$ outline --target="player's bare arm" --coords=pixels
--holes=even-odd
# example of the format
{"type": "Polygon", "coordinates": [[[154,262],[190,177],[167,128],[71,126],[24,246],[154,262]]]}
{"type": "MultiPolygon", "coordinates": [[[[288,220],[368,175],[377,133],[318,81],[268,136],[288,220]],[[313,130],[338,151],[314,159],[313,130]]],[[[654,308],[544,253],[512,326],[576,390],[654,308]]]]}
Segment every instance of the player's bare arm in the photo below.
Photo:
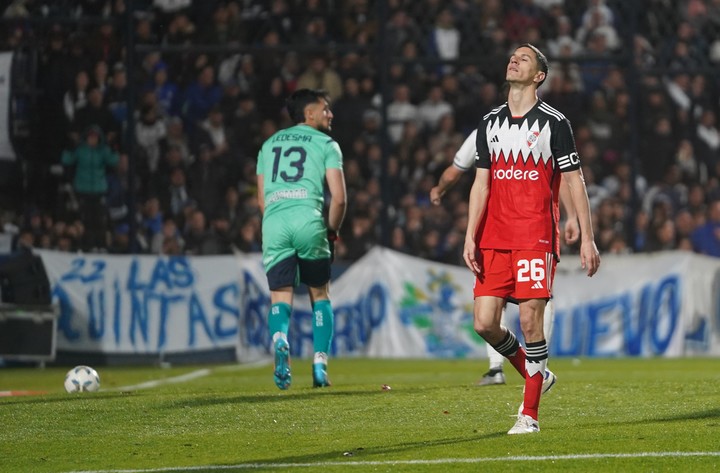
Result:
{"type": "Polygon", "coordinates": [[[489,193],[490,173],[490,169],[481,168],[477,168],[475,178],[470,192],[469,203],[468,222],[463,253],[464,260],[468,268],[476,274],[480,275],[481,269],[477,260],[478,251],[476,241],[477,231],[478,225],[485,211],[489,193]]]}
{"type": "Polygon", "coordinates": [[[591,220],[589,201],[581,169],[570,171],[563,174],[563,180],[567,180],[568,187],[569,187],[573,205],[577,213],[581,234],[581,245],[580,250],[581,266],[587,270],[587,274],[590,278],[596,273],[599,268],[600,262],[600,256],[594,240],[594,233],[591,220]]]}
{"type": "Polygon", "coordinates": [[[464,171],[458,168],[454,164],[447,167],[443,172],[439,180],[438,185],[433,187],[430,192],[430,200],[435,205],[439,205],[443,196],[444,196],[448,189],[455,185],[462,175],[464,171]]]}
{"type": "Polygon", "coordinates": [[[580,230],[577,217],[577,213],[573,204],[569,186],[568,187],[567,179],[561,174],[559,198],[561,207],[565,211],[566,219],[564,229],[564,236],[566,244],[574,244],[580,238],[580,230]]]}
{"type": "Polygon", "coordinates": [[[328,215],[328,229],[337,232],[340,228],[344,219],[347,207],[347,198],[345,181],[342,169],[330,168],[326,170],[326,179],[331,196],[328,215]]]}

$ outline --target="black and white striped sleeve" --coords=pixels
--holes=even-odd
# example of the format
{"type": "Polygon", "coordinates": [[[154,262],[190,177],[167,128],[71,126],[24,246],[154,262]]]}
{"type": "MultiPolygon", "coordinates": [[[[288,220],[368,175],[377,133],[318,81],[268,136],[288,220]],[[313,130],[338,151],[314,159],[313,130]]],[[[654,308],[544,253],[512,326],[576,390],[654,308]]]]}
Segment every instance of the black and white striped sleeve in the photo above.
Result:
{"type": "Polygon", "coordinates": [[[566,172],[576,170],[580,168],[580,162],[569,120],[563,116],[562,118],[556,121],[552,129],[551,145],[552,153],[561,172],[566,172]]]}

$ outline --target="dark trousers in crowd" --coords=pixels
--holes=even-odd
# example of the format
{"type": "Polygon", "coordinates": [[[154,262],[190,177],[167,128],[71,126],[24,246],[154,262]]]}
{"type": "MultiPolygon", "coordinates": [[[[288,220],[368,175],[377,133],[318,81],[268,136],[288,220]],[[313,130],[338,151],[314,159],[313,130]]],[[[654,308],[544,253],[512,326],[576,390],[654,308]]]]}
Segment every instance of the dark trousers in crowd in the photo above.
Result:
{"type": "Polygon", "coordinates": [[[78,193],[77,196],[79,204],[80,217],[85,229],[84,233],[81,240],[81,249],[84,251],[89,251],[93,249],[106,249],[108,245],[108,210],[104,194],[90,194],[78,193]]]}

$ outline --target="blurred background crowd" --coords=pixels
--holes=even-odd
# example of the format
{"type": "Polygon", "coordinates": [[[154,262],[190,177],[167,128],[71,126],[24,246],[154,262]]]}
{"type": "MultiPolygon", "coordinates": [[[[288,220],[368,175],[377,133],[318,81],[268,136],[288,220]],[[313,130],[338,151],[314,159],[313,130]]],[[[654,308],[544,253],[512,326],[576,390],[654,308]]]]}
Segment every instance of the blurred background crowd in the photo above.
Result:
{"type": "Polygon", "coordinates": [[[263,140],[290,123],[284,109],[284,97],[299,87],[324,88],[331,94],[334,116],[332,135],[343,149],[350,207],[337,249],[338,260],[353,261],[378,244],[434,261],[461,264],[471,172],[446,195],[441,206],[430,205],[428,193],[465,139],[485,113],[504,101],[504,72],[510,52],[520,43],[531,42],[545,52],[551,61],[549,77],[539,91],[542,98],[565,114],[572,123],[591,202],[598,247],[603,254],[685,249],[720,257],[720,132],[718,128],[720,57],[720,0],[264,0],[18,0],[2,2],[1,50],[16,52],[13,141],[19,158],[0,178],[0,243],[9,249],[46,248],[66,251],[202,255],[261,250],[261,218],[256,199],[256,155],[263,140]]]}

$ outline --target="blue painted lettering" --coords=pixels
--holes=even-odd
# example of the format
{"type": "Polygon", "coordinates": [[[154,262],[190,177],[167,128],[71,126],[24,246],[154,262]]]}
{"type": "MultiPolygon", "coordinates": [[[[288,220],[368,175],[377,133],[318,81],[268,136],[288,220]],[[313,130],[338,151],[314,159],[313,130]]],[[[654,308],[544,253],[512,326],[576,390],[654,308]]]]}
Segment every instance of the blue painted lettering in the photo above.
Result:
{"type": "Polygon", "coordinates": [[[89,326],[88,330],[90,340],[99,340],[103,337],[105,329],[105,320],[106,316],[105,309],[105,295],[104,290],[100,289],[96,291],[92,289],[87,295],[87,306],[89,310],[89,326]]]}
{"type": "Polygon", "coordinates": [[[652,331],[652,345],[655,354],[661,354],[665,352],[670,344],[678,324],[681,306],[681,290],[678,278],[669,278],[661,281],[653,300],[653,308],[650,326],[652,331]]]}
{"type": "Polygon", "coordinates": [[[53,298],[57,298],[59,307],[58,330],[67,340],[72,341],[80,339],[80,333],[77,329],[73,327],[73,319],[74,313],[69,294],[65,291],[61,285],[56,285],[53,289],[52,294],[53,298]]]}
{"type": "Polygon", "coordinates": [[[590,357],[660,355],[667,351],[677,333],[681,307],[681,281],[679,275],[669,275],[654,283],[647,284],[636,290],[605,297],[572,307],[571,312],[557,311],[555,317],[555,329],[553,335],[554,356],[592,356],[590,357]],[[614,334],[622,333],[618,346],[611,346],[609,342],[614,334]]]}
{"type": "Polygon", "coordinates": [[[190,297],[188,310],[189,314],[188,326],[189,330],[188,341],[188,347],[194,347],[197,341],[196,326],[199,323],[210,340],[214,340],[215,338],[200,301],[196,294],[192,293],[190,297]]]}
{"type": "Polygon", "coordinates": [[[230,284],[219,287],[213,298],[213,303],[217,311],[214,322],[214,332],[216,336],[223,338],[228,338],[237,336],[238,332],[238,324],[240,316],[238,308],[239,302],[239,289],[237,284],[230,284]],[[223,325],[224,319],[228,319],[227,325],[223,325]]]}

